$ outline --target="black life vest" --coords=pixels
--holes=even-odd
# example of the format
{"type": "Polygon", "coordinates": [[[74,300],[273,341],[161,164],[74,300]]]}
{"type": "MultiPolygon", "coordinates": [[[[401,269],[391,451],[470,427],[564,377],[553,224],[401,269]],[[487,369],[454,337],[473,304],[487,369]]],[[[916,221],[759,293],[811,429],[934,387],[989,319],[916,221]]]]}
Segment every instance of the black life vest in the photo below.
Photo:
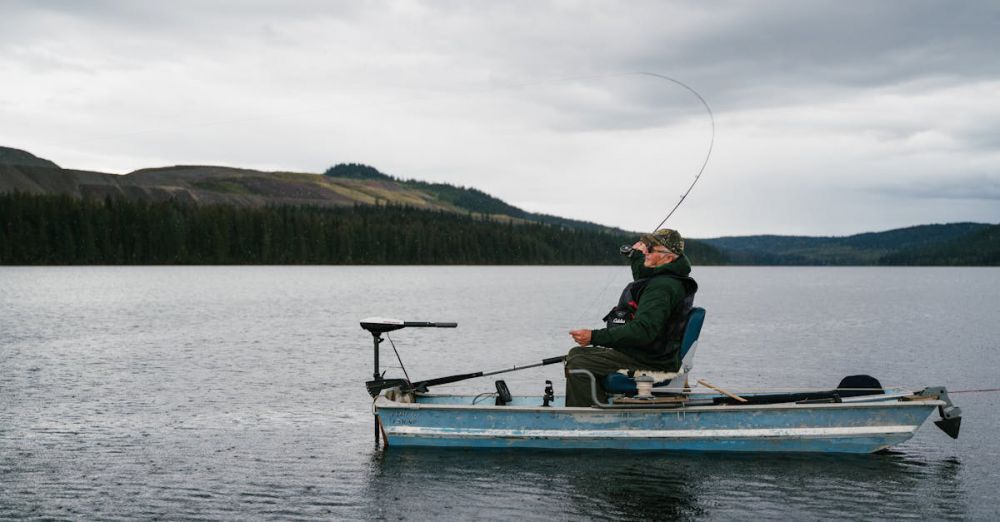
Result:
{"type": "Polygon", "coordinates": [[[694,297],[698,287],[694,279],[684,276],[678,276],[670,274],[662,274],[636,280],[625,286],[618,303],[602,320],[606,323],[606,327],[610,329],[624,325],[632,321],[635,317],[642,294],[649,282],[655,277],[669,277],[680,281],[684,287],[685,295],[683,299],[675,305],[668,317],[666,326],[650,345],[640,348],[653,355],[665,355],[680,346],[689,315],[694,303],[694,297]]]}

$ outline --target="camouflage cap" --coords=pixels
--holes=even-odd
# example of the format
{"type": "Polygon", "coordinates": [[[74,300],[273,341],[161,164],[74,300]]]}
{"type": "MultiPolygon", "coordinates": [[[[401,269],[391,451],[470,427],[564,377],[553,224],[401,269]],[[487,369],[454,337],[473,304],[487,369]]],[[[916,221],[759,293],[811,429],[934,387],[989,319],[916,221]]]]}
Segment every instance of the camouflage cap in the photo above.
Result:
{"type": "Polygon", "coordinates": [[[684,251],[684,241],[680,233],[675,230],[669,229],[660,229],[651,234],[645,234],[639,239],[650,248],[658,245],[666,248],[677,255],[683,255],[684,251]]]}

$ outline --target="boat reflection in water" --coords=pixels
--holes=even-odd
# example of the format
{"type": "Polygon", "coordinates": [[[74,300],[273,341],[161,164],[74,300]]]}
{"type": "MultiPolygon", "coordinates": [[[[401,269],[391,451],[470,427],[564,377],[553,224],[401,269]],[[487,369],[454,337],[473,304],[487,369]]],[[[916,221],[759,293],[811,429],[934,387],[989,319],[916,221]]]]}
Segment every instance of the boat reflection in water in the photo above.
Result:
{"type": "Polygon", "coordinates": [[[652,453],[623,451],[451,450],[436,448],[411,448],[406,451],[376,451],[364,493],[370,514],[379,514],[385,518],[443,516],[450,519],[490,518],[509,519],[563,519],[570,515],[594,519],[679,519],[708,516],[727,518],[837,518],[853,519],[879,517],[961,518],[967,512],[962,483],[958,476],[962,465],[952,459],[930,462],[898,454],[858,455],[652,453]]]}

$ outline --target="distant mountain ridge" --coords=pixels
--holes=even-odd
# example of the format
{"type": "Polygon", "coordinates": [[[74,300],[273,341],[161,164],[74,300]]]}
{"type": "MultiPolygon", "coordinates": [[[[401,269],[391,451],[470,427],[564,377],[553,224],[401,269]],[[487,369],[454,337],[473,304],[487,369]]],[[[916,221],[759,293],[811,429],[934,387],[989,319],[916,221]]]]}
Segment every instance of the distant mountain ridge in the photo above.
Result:
{"type": "Polygon", "coordinates": [[[80,198],[122,197],[136,201],[160,202],[173,200],[198,204],[220,204],[242,206],[293,205],[328,207],[389,204],[405,205],[420,209],[479,214],[499,221],[534,222],[620,234],[627,231],[590,222],[527,212],[475,188],[457,187],[451,184],[398,179],[363,164],[339,164],[327,170],[325,175],[287,171],[269,172],[231,167],[186,165],[142,169],[123,175],[60,168],[54,163],[18,149],[1,148],[0,155],[0,193],[22,192],[30,194],[67,195],[80,198]]]}
{"type": "Polygon", "coordinates": [[[1000,226],[976,223],[941,224],[922,225],[880,232],[871,232],[839,237],[761,235],[704,239],[702,241],[719,249],[727,255],[729,263],[751,265],[884,265],[914,264],[918,258],[924,261],[918,264],[950,264],[932,261],[936,259],[955,259],[957,255],[946,255],[948,250],[963,251],[965,257],[983,252],[983,260],[990,259],[988,252],[995,251],[1000,247],[1000,242],[991,242],[994,236],[987,234],[979,239],[980,234],[1000,226]],[[933,257],[923,252],[935,252],[941,257],[933,257]]]}
{"type": "MultiPolygon", "coordinates": [[[[135,202],[158,203],[169,202],[254,208],[291,206],[296,207],[340,208],[360,206],[406,207],[422,211],[454,213],[494,222],[498,226],[537,223],[570,229],[610,234],[617,239],[634,237],[635,233],[590,222],[528,212],[478,189],[390,176],[373,167],[356,163],[340,163],[323,173],[271,172],[220,166],[177,166],[142,169],[123,175],[64,169],[55,163],[19,149],[0,147],[0,194],[20,193],[42,196],[69,196],[77,199],[102,201],[109,196],[135,202]]],[[[1000,265],[1000,225],[973,223],[953,223],[918,226],[839,237],[761,235],[688,240],[688,252],[701,264],[774,265],[1000,265]]]]}
{"type": "Polygon", "coordinates": [[[61,168],[56,164],[48,160],[40,158],[26,151],[18,149],[0,146],[0,164],[13,165],[18,165],[32,167],[61,168]]]}
{"type": "Polygon", "coordinates": [[[953,265],[1000,266],[1000,224],[986,226],[968,234],[940,243],[909,248],[885,255],[880,259],[881,264],[894,265],[946,266],[953,265]]]}
{"type": "Polygon", "coordinates": [[[361,164],[352,163],[334,165],[323,174],[332,177],[392,181],[414,189],[432,194],[438,199],[459,208],[473,212],[489,215],[503,215],[525,220],[575,228],[606,231],[613,233],[627,233],[622,229],[600,225],[596,223],[571,219],[545,214],[528,212],[473,187],[456,186],[451,184],[429,182],[413,179],[401,179],[381,172],[375,168],[361,164]]]}

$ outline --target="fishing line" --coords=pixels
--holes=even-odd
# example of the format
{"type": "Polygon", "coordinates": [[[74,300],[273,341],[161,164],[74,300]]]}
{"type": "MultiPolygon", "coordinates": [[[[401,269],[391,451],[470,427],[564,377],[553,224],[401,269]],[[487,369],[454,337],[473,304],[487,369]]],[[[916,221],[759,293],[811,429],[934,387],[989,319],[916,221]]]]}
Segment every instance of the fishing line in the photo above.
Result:
{"type": "Polygon", "coordinates": [[[583,309],[579,315],[569,327],[576,327],[581,321],[591,310],[594,306],[604,294],[614,279],[617,270],[622,267],[616,267],[616,269],[609,270],[605,279],[605,281],[600,291],[596,293],[587,306],[583,309]]]}
{"type": "MultiPolygon", "coordinates": [[[[871,390],[871,388],[841,388],[815,387],[779,387],[757,388],[732,388],[726,387],[727,391],[750,394],[757,393],[774,393],[797,392],[801,391],[806,392],[814,392],[835,390],[848,391],[862,391],[871,390]]],[[[948,394],[985,393],[989,393],[1000,392],[1000,388],[988,388],[986,389],[948,390],[948,394]]],[[[882,389],[886,391],[899,390],[910,390],[920,387],[914,387],[903,385],[883,385],[882,389]]],[[[690,389],[700,388],[700,385],[689,386],[690,389]]],[[[703,392],[682,392],[689,395],[703,392]]]]}

